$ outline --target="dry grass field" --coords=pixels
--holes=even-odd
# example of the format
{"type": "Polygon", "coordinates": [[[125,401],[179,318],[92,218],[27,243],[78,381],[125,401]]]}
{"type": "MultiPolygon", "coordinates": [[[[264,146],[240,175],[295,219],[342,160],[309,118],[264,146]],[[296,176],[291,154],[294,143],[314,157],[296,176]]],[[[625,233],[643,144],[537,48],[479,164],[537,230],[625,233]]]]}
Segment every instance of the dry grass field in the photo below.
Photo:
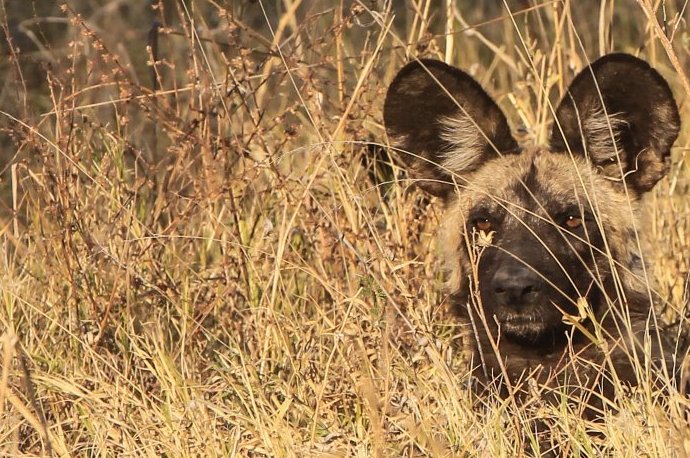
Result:
{"type": "Polygon", "coordinates": [[[544,143],[552,123],[552,108],[576,73],[597,57],[616,50],[645,58],[670,81],[684,124],[674,148],[672,171],[647,198],[639,234],[649,240],[650,283],[659,296],[658,314],[672,333],[688,324],[690,249],[690,27],[687,0],[515,0],[478,2],[461,0],[151,0],[69,0],[57,2],[0,0],[0,241],[0,456],[331,457],[463,456],[493,457],[540,456],[554,447],[565,456],[690,456],[690,401],[671,388],[664,396],[645,385],[629,391],[601,421],[585,420],[567,404],[527,404],[473,393],[468,373],[466,332],[446,308],[436,257],[435,229],[442,214],[440,204],[405,180],[405,172],[387,154],[381,108],[388,83],[403,64],[414,57],[434,57],[464,68],[493,94],[525,144],[544,143]],[[536,437],[534,419],[550,424],[548,440],[536,437]]]}

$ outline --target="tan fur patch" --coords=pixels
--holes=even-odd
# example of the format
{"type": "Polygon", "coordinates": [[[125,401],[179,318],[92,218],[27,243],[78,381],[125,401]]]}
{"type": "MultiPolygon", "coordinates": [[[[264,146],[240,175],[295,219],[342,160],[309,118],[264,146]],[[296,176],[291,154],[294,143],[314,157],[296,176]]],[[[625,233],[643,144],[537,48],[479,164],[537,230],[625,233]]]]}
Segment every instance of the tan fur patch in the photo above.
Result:
{"type": "Polygon", "coordinates": [[[620,142],[620,136],[623,128],[628,124],[622,117],[622,113],[606,113],[602,105],[598,105],[598,107],[591,110],[584,118],[582,129],[586,140],[585,144],[588,154],[598,162],[608,161],[615,162],[617,156],[623,152],[623,148],[620,142]]]}
{"type": "Polygon", "coordinates": [[[440,119],[441,127],[441,138],[449,145],[447,149],[441,152],[442,158],[442,166],[451,171],[457,173],[475,168],[478,161],[481,160],[481,154],[486,141],[484,137],[479,130],[475,122],[462,112],[460,112],[451,117],[444,117],[440,119]]]}

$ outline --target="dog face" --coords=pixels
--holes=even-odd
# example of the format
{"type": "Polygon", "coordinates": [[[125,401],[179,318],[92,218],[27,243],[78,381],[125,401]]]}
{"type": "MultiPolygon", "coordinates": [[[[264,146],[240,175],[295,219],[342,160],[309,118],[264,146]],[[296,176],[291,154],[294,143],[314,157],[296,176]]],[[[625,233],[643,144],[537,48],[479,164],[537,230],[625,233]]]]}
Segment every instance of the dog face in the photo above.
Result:
{"type": "Polygon", "coordinates": [[[563,316],[581,314],[583,303],[599,320],[611,315],[611,305],[617,303],[633,316],[645,318],[650,306],[645,283],[641,280],[642,266],[636,234],[639,224],[634,218],[636,201],[668,172],[671,147],[680,129],[679,113],[667,82],[646,63],[627,54],[610,54],[594,62],[575,78],[556,110],[550,145],[521,148],[511,135],[504,113],[474,79],[460,70],[435,60],[414,61],[403,68],[390,85],[383,109],[387,135],[418,186],[444,200],[447,209],[440,230],[450,296],[456,309],[464,316],[470,302],[479,302],[487,336],[513,344],[513,348],[546,352],[564,346],[568,326],[563,316]]]}
{"type": "Polygon", "coordinates": [[[572,161],[568,156],[555,154],[545,149],[531,149],[516,155],[506,155],[477,170],[465,184],[466,188],[449,206],[449,219],[459,223],[444,226],[444,248],[454,246],[447,263],[452,275],[455,269],[458,283],[453,292],[458,307],[468,302],[472,288],[463,273],[471,271],[473,264],[477,266],[477,290],[486,316],[499,327],[504,337],[524,345],[546,345],[557,340],[566,330],[562,315],[578,315],[577,302],[579,298],[588,298],[589,303],[597,304],[602,285],[600,280],[609,270],[603,231],[610,213],[599,217],[587,195],[587,185],[593,185],[604,190],[599,197],[599,203],[619,209],[622,203],[610,184],[592,172],[585,161],[572,161]]]}

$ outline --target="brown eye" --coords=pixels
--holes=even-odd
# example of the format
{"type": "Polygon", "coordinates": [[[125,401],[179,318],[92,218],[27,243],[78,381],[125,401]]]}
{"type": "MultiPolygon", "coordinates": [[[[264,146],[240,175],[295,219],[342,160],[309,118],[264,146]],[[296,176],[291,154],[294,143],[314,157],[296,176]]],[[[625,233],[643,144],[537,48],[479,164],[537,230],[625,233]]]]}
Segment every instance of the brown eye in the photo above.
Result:
{"type": "Polygon", "coordinates": [[[480,218],[475,221],[474,225],[476,229],[480,231],[489,232],[492,228],[493,226],[490,220],[486,218],[480,218]]]}
{"type": "Polygon", "coordinates": [[[565,226],[570,229],[575,229],[579,228],[582,224],[582,218],[580,217],[571,215],[566,218],[565,222],[565,226]]]}

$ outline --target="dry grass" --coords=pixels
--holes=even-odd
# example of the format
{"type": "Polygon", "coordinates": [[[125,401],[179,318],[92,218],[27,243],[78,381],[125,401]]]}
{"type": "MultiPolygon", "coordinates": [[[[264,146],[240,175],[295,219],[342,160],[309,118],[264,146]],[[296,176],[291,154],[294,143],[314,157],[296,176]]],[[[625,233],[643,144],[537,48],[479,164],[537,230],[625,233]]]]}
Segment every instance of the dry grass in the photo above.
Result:
{"type": "MultiPolygon", "coordinates": [[[[526,142],[545,142],[554,103],[574,74],[590,60],[613,49],[644,56],[670,80],[687,126],[690,115],[686,70],[690,61],[686,2],[513,1],[473,7],[474,2],[415,0],[403,2],[365,1],[152,1],[119,0],[103,3],[71,0],[59,8],[44,2],[0,2],[5,57],[2,61],[0,231],[3,242],[0,308],[0,453],[4,456],[501,456],[536,455],[546,450],[530,428],[534,417],[552,422],[552,442],[573,456],[690,456],[687,400],[677,395],[652,401],[641,391],[620,402],[621,411],[600,423],[586,422],[564,404],[522,407],[496,399],[478,399],[469,391],[462,332],[445,310],[434,260],[438,208],[425,196],[398,183],[399,169],[371,159],[385,156],[381,109],[386,87],[395,71],[410,57],[437,57],[467,69],[493,92],[526,142]]],[[[643,227],[654,242],[649,254],[667,322],[686,316],[690,257],[689,136],[683,131],[675,147],[672,174],[653,193],[643,227]]]]}

